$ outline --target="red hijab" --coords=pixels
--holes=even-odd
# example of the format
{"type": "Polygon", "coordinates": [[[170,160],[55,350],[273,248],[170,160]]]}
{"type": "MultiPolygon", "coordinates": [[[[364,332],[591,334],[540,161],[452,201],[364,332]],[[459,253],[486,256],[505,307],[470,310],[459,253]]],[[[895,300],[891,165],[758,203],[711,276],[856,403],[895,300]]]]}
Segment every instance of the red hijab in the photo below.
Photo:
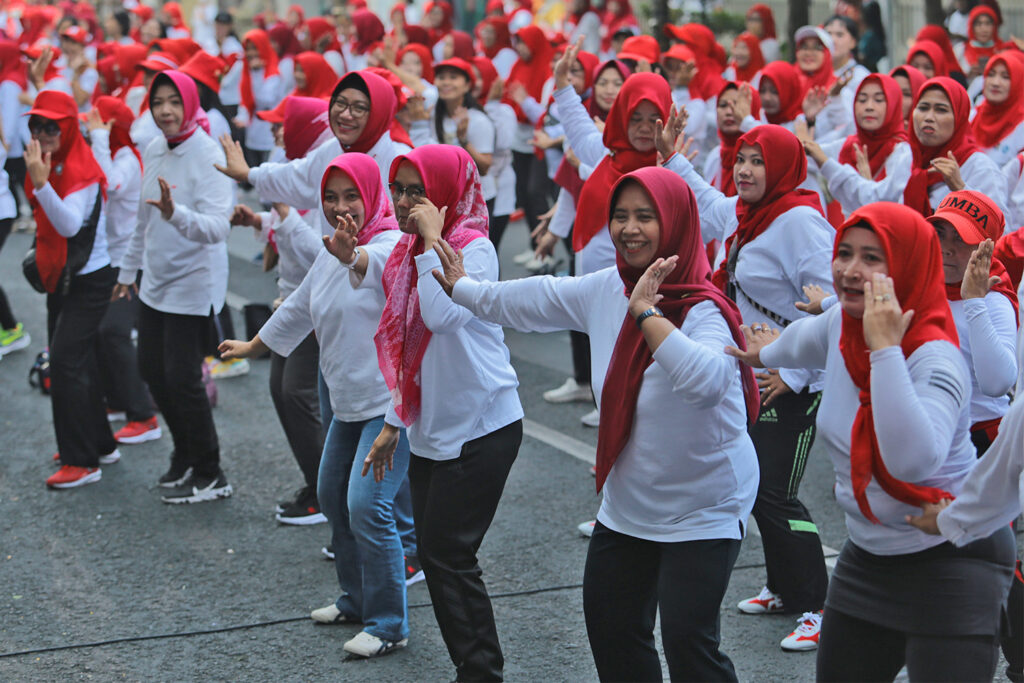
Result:
{"type": "MultiPolygon", "coordinates": [[[[868,224],[881,241],[895,288],[894,294],[903,310],[914,310],[914,315],[900,345],[905,359],[926,342],[941,340],[959,346],[956,328],[945,294],[941,252],[936,232],[919,213],[899,204],[880,202],[865,206],[855,211],[837,231],[834,250],[835,254],[846,230],[868,224]]],[[[862,320],[843,313],[839,346],[847,371],[860,393],[860,402],[851,431],[851,477],[854,494],[861,512],[871,522],[880,523],[872,511],[865,492],[873,477],[888,495],[906,504],[917,506],[953,497],[948,492],[897,480],[887,471],[880,453],[874,428],[870,382],[871,376],[870,353],[865,341],[862,320]]]]}
{"type": "Polygon", "coordinates": [[[174,28],[178,28],[188,30],[183,18],[181,7],[178,2],[166,2],[162,8],[163,12],[168,16],[171,21],[171,26],[174,28]]]}
{"type": "Polygon", "coordinates": [[[17,43],[7,40],[0,40],[0,82],[7,81],[13,82],[23,90],[27,89],[27,67],[21,50],[17,43]]]}
{"type": "MultiPolygon", "coordinates": [[[[409,92],[397,75],[383,67],[369,67],[363,71],[377,74],[391,85],[396,99],[396,112],[405,107],[408,101],[407,93],[409,92]]],[[[397,117],[393,117],[389,131],[392,141],[408,146],[410,149],[416,146],[409,135],[409,131],[404,128],[397,117]]]]}
{"type": "MultiPolygon", "coordinates": [[[[697,202],[691,189],[677,174],[664,168],[653,166],[636,170],[620,178],[612,190],[605,221],[610,219],[618,192],[629,183],[640,184],[656,208],[660,229],[660,242],[655,258],[680,257],[675,268],[657,290],[664,297],[657,305],[676,327],[680,327],[693,306],[703,301],[711,301],[717,306],[730,329],[734,342],[740,348],[745,348],[744,336],[740,328],[742,320],[736,305],[711,284],[709,263],[704,256],[697,202]]],[[[596,488],[600,491],[617,458],[629,440],[645,371],[653,359],[652,352],[632,317],[627,313],[620,328],[605,379],[601,402],[602,421],[599,427],[596,466],[596,488]]],[[[756,422],[759,409],[759,393],[752,368],[740,365],[749,424],[756,422]]],[[[624,295],[628,298],[646,269],[630,267],[618,253],[615,262],[624,286],[624,295]]]]}
{"type": "MultiPolygon", "coordinates": [[[[760,147],[765,166],[766,188],[763,197],[753,205],[740,199],[736,205],[738,224],[736,231],[724,242],[725,253],[729,255],[734,247],[738,250],[764,232],[783,213],[801,206],[812,207],[824,215],[818,193],[798,187],[807,177],[807,161],[803,146],[796,137],[786,129],[776,125],[763,125],[755,128],[740,137],[737,148],[747,145],[760,147]]],[[[726,270],[727,258],[713,275],[714,284],[725,291],[729,276],[726,270]]]]}
{"type": "Polygon", "coordinates": [[[984,71],[984,76],[987,77],[996,64],[1002,64],[1009,74],[1010,82],[1007,99],[1003,103],[995,104],[986,100],[977,109],[976,115],[971,124],[973,134],[981,148],[994,148],[1024,120],[1024,99],[1020,96],[1024,89],[1024,61],[1007,57],[1004,53],[989,60],[984,71]]]}
{"type": "Polygon", "coordinates": [[[617,0],[618,8],[616,12],[606,11],[603,15],[601,33],[602,37],[601,52],[610,52],[612,39],[617,31],[624,29],[633,29],[638,28],[638,23],[631,6],[630,0],[617,0]]]}
{"type": "Polygon", "coordinates": [[[902,91],[898,83],[889,76],[875,73],[866,77],[856,91],[858,96],[866,84],[875,83],[881,87],[886,101],[886,112],[881,127],[874,131],[867,131],[857,126],[857,132],[846,139],[840,151],[838,159],[839,163],[856,167],[856,159],[855,144],[867,147],[867,153],[873,179],[880,179],[885,177],[884,165],[895,146],[908,139],[902,115],[902,91]]]}
{"type": "Polygon", "coordinates": [[[370,51],[375,44],[383,40],[385,33],[384,25],[374,13],[366,9],[359,9],[352,13],[351,20],[355,30],[355,36],[353,40],[352,48],[354,55],[361,55],[370,51]]]}
{"type": "MultiPolygon", "coordinates": [[[[740,139],[743,134],[741,130],[734,133],[726,133],[718,128],[718,136],[720,141],[721,191],[725,196],[736,196],[737,191],[733,174],[733,170],[740,139]]],[[[760,97],[757,90],[752,90],[751,113],[755,119],[759,117],[761,106],[760,97]]],[[[731,81],[726,83],[717,95],[719,99],[729,89],[739,90],[741,84],[735,81],[731,81]]]]}
{"type": "Polygon", "coordinates": [[[410,43],[397,52],[397,62],[400,64],[404,55],[411,52],[418,56],[423,68],[421,78],[432,84],[434,77],[433,60],[433,56],[429,48],[423,45],[416,43],[410,43]]]}
{"type": "MultiPolygon", "coordinates": [[[[60,147],[51,157],[51,169],[48,181],[59,197],[63,198],[95,183],[99,183],[105,198],[106,192],[106,178],[79,129],[78,105],[73,98],[59,91],[42,91],[37,96],[28,115],[35,115],[57,122],[61,130],[60,147]]],[[[32,207],[37,226],[36,241],[36,259],[43,284],[49,293],[55,292],[67,259],[67,239],[58,233],[35,197],[35,189],[30,177],[26,175],[24,189],[32,207]]]]}
{"type": "Polygon", "coordinates": [[[283,136],[285,155],[289,160],[299,159],[304,157],[324,140],[329,129],[328,106],[324,99],[298,96],[290,96],[285,98],[283,105],[283,136]]]}
{"type": "Polygon", "coordinates": [[[776,39],[776,28],[773,13],[770,7],[764,4],[754,4],[748,10],[745,16],[749,18],[752,14],[756,14],[761,18],[764,36],[764,39],[776,39]]]}
{"type": "Polygon", "coordinates": [[[931,162],[934,158],[946,157],[948,152],[953,152],[957,162],[962,166],[971,155],[981,151],[973,136],[969,122],[970,102],[968,94],[960,84],[947,77],[937,77],[925,82],[915,97],[914,109],[926,90],[941,89],[949,99],[955,120],[953,136],[941,147],[926,147],[919,140],[912,125],[909,134],[909,140],[913,154],[912,173],[904,192],[904,203],[926,217],[932,213],[929,197],[929,186],[942,181],[942,175],[937,171],[932,169],[931,162]]]}
{"type": "Polygon", "coordinates": [[[938,44],[928,41],[921,41],[913,45],[908,52],[906,61],[908,65],[913,57],[919,53],[925,55],[932,63],[935,77],[945,76],[948,77],[950,65],[946,61],[943,50],[938,44]]]}
{"type": "Polygon", "coordinates": [[[354,71],[346,74],[338,82],[331,96],[332,102],[344,89],[352,87],[368,93],[371,108],[367,116],[367,121],[359,138],[352,144],[344,148],[346,152],[368,153],[384,134],[388,133],[397,110],[397,99],[393,88],[389,82],[377,74],[361,71],[354,71]]]}
{"type": "Polygon", "coordinates": [[[302,67],[306,80],[306,87],[301,89],[296,87],[291,95],[303,97],[329,98],[335,84],[337,77],[333,69],[321,54],[311,51],[299,53],[294,59],[296,67],[302,67]]]}
{"type": "MultiPolygon", "coordinates": [[[[806,93],[812,88],[819,87],[823,88],[827,91],[837,80],[833,70],[831,52],[826,45],[822,44],[824,57],[821,66],[814,72],[809,74],[804,72],[797,67],[797,71],[801,79],[802,91],[801,101],[806,93]]],[[[813,39],[821,41],[816,37],[813,39]]]]}
{"type": "Polygon", "coordinates": [[[619,92],[608,115],[603,135],[603,144],[609,151],[584,183],[580,195],[573,230],[573,249],[578,252],[582,250],[607,222],[611,190],[620,177],[637,169],[657,164],[657,152],[654,148],[646,152],[640,152],[633,148],[628,139],[628,130],[630,118],[642,102],[649,102],[655,106],[662,120],[666,119],[672,103],[671,94],[667,81],[659,75],[649,72],[635,74],[628,78],[619,92]]]}
{"type": "MultiPolygon", "coordinates": [[[[601,74],[610,69],[616,70],[624,82],[633,73],[625,63],[616,59],[608,60],[602,63],[598,63],[598,58],[588,53],[580,52],[580,62],[588,72],[585,83],[585,87],[592,90],[601,74]]],[[[591,118],[597,117],[602,121],[606,121],[610,111],[601,109],[592,91],[591,97],[584,103],[591,118]]]]}
{"type": "Polygon", "coordinates": [[[321,202],[330,175],[341,173],[346,175],[351,179],[363,202],[364,208],[364,221],[357,234],[357,244],[362,245],[368,244],[377,234],[387,230],[398,230],[398,225],[390,199],[381,184],[380,170],[375,160],[365,154],[353,153],[343,153],[331,161],[324,174],[321,184],[321,202]]]}
{"type": "Polygon", "coordinates": [[[478,101],[482,107],[487,104],[489,95],[492,87],[499,75],[491,60],[484,56],[475,56],[471,61],[476,68],[480,75],[480,93],[478,101]]]}
{"type": "MultiPolygon", "coordinates": [[[[383,271],[382,281],[387,299],[375,337],[379,365],[393,399],[396,413],[405,425],[411,425],[419,417],[421,409],[420,365],[432,335],[422,319],[416,285],[417,273],[415,257],[423,253],[424,243],[420,235],[404,234],[389,256],[383,271]]],[[[441,235],[457,252],[477,238],[486,238],[488,231],[488,216],[475,163],[468,153],[459,146],[432,144],[420,147],[405,155],[396,157],[391,166],[389,181],[393,182],[399,167],[403,162],[411,163],[420,174],[427,197],[439,208],[448,206],[441,235]]]]}
{"type": "Polygon", "coordinates": [[[776,61],[768,64],[762,69],[761,80],[762,85],[766,80],[774,85],[778,93],[780,101],[780,110],[775,114],[765,113],[769,123],[776,124],[783,124],[795,120],[802,112],[803,90],[798,69],[787,62],[776,61]]]}
{"type": "Polygon", "coordinates": [[[448,34],[452,41],[452,48],[453,52],[452,57],[470,61],[475,54],[472,36],[464,31],[454,30],[448,34]]]}
{"type": "MultiPolygon", "coordinates": [[[[538,26],[530,25],[520,29],[516,34],[516,38],[524,43],[532,53],[529,62],[519,58],[514,64],[506,81],[506,93],[510,91],[508,87],[515,83],[522,84],[529,96],[538,101],[542,99],[544,86],[547,80],[551,75],[551,64],[554,51],[543,32],[538,26]]],[[[516,112],[520,122],[528,122],[527,118],[518,105],[506,95],[506,103],[510,104],[516,112]]]]}
{"type": "Polygon", "coordinates": [[[991,57],[1003,47],[998,35],[1000,24],[999,18],[992,8],[984,5],[980,5],[971,10],[968,19],[968,39],[964,46],[964,56],[967,62],[971,66],[978,64],[981,59],[991,57]],[[974,29],[974,23],[980,15],[986,15],[993,21],[993,32],[990,46],[983,46],[974,45],[976,41],[974,29]]]}
{"type": "Polygon", "coordinates": [[[505,16],[499,17],[487,17],[477,26],[476,33],[479,40],[482,27],[489,24],[495,33],[495,39],[493,44],[489,47],[484,46],[482,40],[480,40],[480,52],[490,59],[493,59],[499,51],[505,48],[512,49],[511,37],[509,26],[509,21],[505,16]]]}
{"type": "MultiPolygon", "coordinates": [[[[255,29],[246,33],[243,38],[243,46],[249,43],[255,45],[258,50],[260,59],[263,63],[263,77],[268,78],[279,73],[277,54],[271,45],[269,36],[265,30],[255,29]]],[[[240,99],[242,104],[252,116],[255,112],[255,102],[252,87],[252,81],[251,68],[247,58],[245,58],[245,67],[242,71],[240,82],[240,99]]]]}
{"type": "Polygon", "coordinates": [[[760,40],[751,33],[743,32],[738,35],[734,41],[734,46],[736,42],[742,42],[748,47],[750,58],[746,67],[739,67],[734,60],[730,61],[730,65],[734,68],[737,81],[751,82],[757,74],[765,65],[765,61],[760,46],[760,40]]]}
{"type": "Polygon", "coordinates": [[[695,23],[689,23],[682,26],[666,26],[666,32],[673,37],[681,41],[694,52],[697,62],[697,72],[690,83],[689,90],[701,99],[709,99],[722,89],[725,81],[721,74],[725,67],[724,59],[720,62],[718,58],[720,48],[712,31],[704,25],[695,23]]]}
{"type": "Polygon", "coordinates": [[[177,134],[165,137],[169,145],[175,145],[185,141],[201,128],[209,135],[210,129],[209,122],[206,114],[200,106],[199,101],[198,89],[194,80],[189,76],[177,70],[166,70],[159,73],[153,78],[146,101],[150,102],[158,86],[169,83],[178,91],[183,103],[184,113],[183,122],[177,134]]]}
{"type": "Polygon", "coordinates": [[[915,43],[926,42],[930,42],[937,45],[941,48],[943,55],[945,64],[950,71],[958,70],[958,59],[954,50],[948,34],[946,30],[943,26],[932,24],[928,24],[921,28],[918,32],[915,38],[915,43]]]}
{"type": "Polygon", "coordinates": [[[310,43],[310,49],[314,51],[323,52],[330,51],[341,52],[341,47],[338,40],[335,26],[330,21],[323,17],[311,17],[305,24],[310,43]],[[326,36],[330,38],[324,46],[320,46],[326,36]]]}
{"type": "Polygon", "coordinates": [[[892,78],[900,74],[909,81],[913,99],[915,99],[921,87],[927,79],[922,72],[911,66],[906,64],[896,67],[891,70],[889,74],[892,78]]]}
{"type": "Polygon", "coordinates": [[[278,24],[268,30],[268,36],[272,42],[276,44],[279,58],[292,57],[302,52],[302,47],[294,31],[285,24],[278,24]]]}
{"type": "Polygon", "coordinates": [[[442,0],[427,2],[423,10],[424,19],[430,14],[433,9],[437,8],[441,10],[443,15],[441,24],[439,26],[428,28],[431,42],[435,44],[451,31],[453,27],[452,23],[454,11],[450,3],[442,0]]]}
{"type": "Polygon", "coordinates": [[[132,112],[122,100],[111,96],[100,96],[93,103],[102,120],[113,124],[109,134],[110,151],[112,158],[122,147],[128,147],[138,160],[141,168],[142,162],[140,153],[130,136],[130,129],[135,117],[132,112]]]}

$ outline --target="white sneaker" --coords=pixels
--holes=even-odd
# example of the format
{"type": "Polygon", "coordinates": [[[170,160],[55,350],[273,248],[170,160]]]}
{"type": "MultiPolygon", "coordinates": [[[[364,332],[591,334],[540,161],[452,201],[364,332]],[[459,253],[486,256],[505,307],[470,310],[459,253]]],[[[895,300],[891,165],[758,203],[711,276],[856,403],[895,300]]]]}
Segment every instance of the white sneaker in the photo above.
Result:
{"type": "Polygon", "coordinates": [[[339,611],[334,603],[325,607],[314,610],[310,613],[311,618],[318,623],[327,624],[339,624],[353,621],[339,611]]]}
{"type": "Polygon", "coordinates": [[[581,417],[581,423],[585,426],[596,428],[599,427],[599,410],[595,408],[595,409],[586,414],[581,417]]]}
{"type": "Polygon", "coordinates": [[[783,602],[780,596],[772,592],[765,585],[758,596],[740,602],[737,606],[740,611],[749,614],[758,614],[775,613],[780,612],[784,609],[783,602]]]}
{"type": "Polygon", "coordinates": [[[817,649],[822,619],[822,612],[806,612],[801,616],[797,628],[788,636],[782,640],[780,644],[782,649],[788,651],[811,651],[817,649]]]}
{"type": "Polygon", "coordinates": [[[585,537],[592,537],[593,532],[596,524],[596,520],[591,520],[586,522],[579,524],[577,528],[580,533],[585,537]]]}
{"type": "Polygon", "coordinates": [[[530,261],[534,258],[534,250],[528,249],[525,251],[520,253],[513,257],[513,262],[519,265],[524,265],[530,261]]]}
{"type": "Polygon", "coordinates": [[[111,464],[115,463],[119,461],[121,456],[118,449],[115,448],[115,450],[108,454],[100,455],[98,459],[100,464],[111,464]]]}
{"type": "Polygon", "coordinates": [[[408,643],[408,638],[397,641],[389,641],[383,640],[364,631],[362,631],[344,644],[343,648],[346,652],[361,657],[370,658],[385,655],[395,650],[406,647],[408,643]]]}
{"type": "Polygon", "coordinates": [[[573,377],[569,377],[560,387],[544,392],[543,397],[545,401],[553,403],[585,402],[592,400],[593,394],[589,383],[579,384],[573,377]]]}

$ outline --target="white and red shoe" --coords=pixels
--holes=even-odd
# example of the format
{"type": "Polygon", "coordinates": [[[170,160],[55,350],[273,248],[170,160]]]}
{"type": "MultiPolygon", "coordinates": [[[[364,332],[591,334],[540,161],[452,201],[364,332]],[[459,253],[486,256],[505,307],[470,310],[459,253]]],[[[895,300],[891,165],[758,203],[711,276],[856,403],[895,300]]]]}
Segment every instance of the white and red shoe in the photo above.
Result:
{"type": "Polygon", "coordinates": [[[781,597],[764,587],[758,596],[742,601],[737,605],[739,610],[747,614],[766,614],[782,612],[784,608],[781,597]]]}
{"type": "MultiPolygon", "coordinates": [[[[100,455],[98,459],[100,464],[113,464],[119,461],[121,456],[119,452],[116,448],[111,453],[100,455]]],[[[60,454],[59,452],[54,454],[52,459],[55,464],[60,465],[62,464],[60,454]]]]}
{"type": "Polygon", "coordinates": [[[101,470],[98,468],[89,468],[66,465],[62,465],[60,469],[46,480],[46,485],[51,488],[63,489],[76,487],[95,482],[101,480],[101,470]]]}
{"type": "Polygon", "coordinates": [[[156,415],[144,421],[130,421],[113,435],[117,442],[123,444],[136,444],[154,440],[160,439],[162,435],[162,431],[157,420],[156,415]]]}
{"type": "Polygon", "coordinates": [[[783,650],[794,652],[817,650],[822,620],[822,611],[816,612],[805,612],[801,617],[797,627],[792,633],[781,641],[780,645],[783,650]]]}

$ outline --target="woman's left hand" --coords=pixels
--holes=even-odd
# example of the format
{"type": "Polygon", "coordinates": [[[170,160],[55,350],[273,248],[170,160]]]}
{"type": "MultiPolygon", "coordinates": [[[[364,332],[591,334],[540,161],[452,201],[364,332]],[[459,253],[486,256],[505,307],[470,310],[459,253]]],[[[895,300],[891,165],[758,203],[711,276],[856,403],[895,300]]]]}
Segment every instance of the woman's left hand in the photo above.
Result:
{"type": "Polygon", "coordinates": [[[656,305],[663,299],[663,295],[658,293],[659,288],[666,278],[676,267],[678,260],[678,255],[674,255],[667,258],[659,258],[652,262],[635,285],[629,299],[628,308],[630,315],[635,318],[656,305]]]}
{"type": "Polygon", "coordinates": [[[463,263],[464,256],[462,250],[455,252],[449,244],[443,239],[438,239],[433,247],[438,256],[444,273],[436,269],[432,270],[432,274],[447,295],[451,298],[455,284],[460,279],[467,276],[463,263]]]}
{"type": "Polygon", "coordinates": [[[991,265],[994,246],[992,239],[985,239],[972,254],[965,271],[961,286],[961,295],[963,299],[984,298],[992,288],[1002,280],[999,276],[990,276],[991,265]]]}
{"type": "Polygon", "coordinates": [[[937,535],[941,533],[937,523],[937,517],[940,512],[945,509],[951,504],[952,500],[947,498],[941,500],[937,503],[926,503],[922,504],[922,516],[905,515],[905,521],[912,526],[928,534],[937,535]]]}
{"type": "Polygon", "coordinates": [[[161,193],[160,200],[147,199],[146,203],[159,209],[162,217],[165,221],[169,221],[173,215],[175,208],[174,202],[171,193],[171,187],[164,178],[158,177],[161,193]]]}
{"type": "Polygon", "coordinates": [[[427,198],[423,197],[418,204],[411,209],[409,215],[409,220],[414,220],[420,234],[424,241],[424,251],[432,249],[434,244],[441,236],[447,207],[439,209],[427,198]]]}
{"type": "Polygon", "coordinates": [[[761,392],[761,403],[763,407],[769,407],[780,395],[793,391],[781,378],[778,369],[769,369],[755,375],[761,392]]]}
{"type": "Polygon", "coordinates": [[[936,171],[940,173],[946,185],[952,191],[959,191],[965,189],[966,185],[962,179],[960,171],[960,167],[952,151],[947,153],[947,157],[937,157],[931,161],[931,165],[936,171]]]}
{"type": "Polygon", "coordinates": [[[667,159],[673,154],[678,137],[682,134],[686,120],[684,107],[682,111],[684,115],[680,115],[680,112],[673,103],[666,121],[662,122],[660,118],[656,123],[655,137],[656,149],[663,159],[667,159]]]}
{"type": "Polygon", "coordinates": [[[862,321],[865,342],[870,350],[874,351],[900,344],[914,314],[913,310],[903,312],[895,296],[893,279],[880,273],[875,273],[872,281],[864,282],[864,311],[862,321]]]}
{"type": "Polygon", "coordinates": [[[856,158],[856,168],[859,174],[864,178],[868,180],[874,180],[871,172],[870,163],[867,153],[867,145],[859,145],[855,143],[853,144],[856,158]]]}
{"type": "Polygon", "coordinates": [[[26,145],[24,151],[24,159],[29,176],[34,188],[38,190],[47,184],[52,166],[52,158],[50,153],[42,154],[40,145],[37,140],[31,139],[26,145]]]}

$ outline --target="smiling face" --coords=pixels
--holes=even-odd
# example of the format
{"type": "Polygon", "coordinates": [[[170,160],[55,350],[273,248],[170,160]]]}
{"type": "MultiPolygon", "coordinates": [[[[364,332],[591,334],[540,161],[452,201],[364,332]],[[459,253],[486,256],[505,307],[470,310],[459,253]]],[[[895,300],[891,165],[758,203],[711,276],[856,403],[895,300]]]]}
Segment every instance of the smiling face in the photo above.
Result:
{"type": "Polygon", "coordinates": [[[986,101],[996,104],[1000,104],[1006,101],[1010,94],[1011,81],[1009,72],[1006,66],[1003,62],[997,62],[992,66],[984,80],[983,93],[986,101]]]}
{"type": "Polygon", "coordinates": [[[954,134],[955,124],[955,116],[949,99],[945,92],[938,88],[931,88],[922,94],[913,112],[913,124],[915,133],[922,145],[929,147],[940,147],[950,140],[954,134]]]}
{"type": "Polygon", "coordinates": [[[612,240],[618,252],[630,267],[644,269],[655,259],[660,243],[660,225],[657,212],[653,202],[647,192],[637,182],[629,182],[622,186],[616,196],[609,227],[612,240]]]}
{"type": "Polygon", "coordinates": [[[852,53],[856,46],[857,41],[848,29],[845,23],[839,19],[835,19],[824,27],[831,37],[833,41],[833,46],[832,57],[834,65],[841,66],[852,56],[852,53]]]}
{"type": "Polygon", "coordinates": [[[737,152],[736,159],[733,170],[735,183],[737,188],[737,194],[741,200],[749,204],[755,204],[763,198],[766,191],[766,168],[762,150],[759,145],[743,144],[737,152]]]}
{"type": "Polygon", "coordinates": [[[926,79],[932,79],[935,75],[935,70],[934,65],[930,58],[925,53],[920,52],[913,54],[907,65],[917,69],[924,75],[926,79]]]}
{"type": "Polygon", "coordinates": [[[180,130],[184,120],[184,106],[182,98],[178,90],[170,84],[162,83],[156,87],[150,100],[150,107],[154,120],[164,135],[168,137],[176,135],[180,130]]]}
{"type": "Polygon", "coordinates": [[[727,135],[733,135],[738,133],[740,129],[740,121],[736,115],[735,108],[739,95],[737,88],[731,88],[726,90],[718,97],[716,115],[717,113],[717,126],[720,132],[727,135]]]}
{"type": "Polygon", "coordinates": [[[457,105],[463,101],[464,95],[470,91],[471,87],[470,79],[461,70],[449,67],[441,67],[435,73],[434,83],[437,88],[439,98],[447,103],[453,103],[457,105]]]}
{"type": "Polygon", "coordinates": [[[832,265],[833,285],[843,312],[858,320],[864,316],[864,283],[870,281],[876,272],[887,276],[889,272],[886,255],[880,240],[874,231],[867,227],[850,227],[842,234],[842,239],[837,248],[832,265]]]}
{"type": "Polygon", "coordinates": [[[422,196],[425,192],[424,182],[422,177],[414,165],[407,161],[402,161],[396,172],[393,184],[406,189],[399,198],[392,192],[397,221],[401,232],[409,234],[418,234],[418,229],[416,225],[408,220],[410,210],[419,202],[410,198],[410,194],[422,196]]]}
{"type": "Polygon", "coordinates": [[[761,100],[762,108],[766,115],[773,115],[778,114],[781,110],[781,100],[777,89],[775,85],[770,79],[764,78],[760,81],[758,92],[761,100]]]}
{"type": "Polygon", "coordinates": [[[944,280],[948,284],[957,284],[962,281],[971,256],[978,246],[965,243],[952,224],[945,220],[935,218],[931,220],[938,236],[942,255],[944,280]]]}
{"type": "Polygon", "coordinates": [[[887,101],[883,90],[877,82],[872,81],[861,87],[854,104],[854,115],[858,127],[865,131],[872,132],[878,130],[883,125],[887,112],[887,101]]]}
{"type": "Polygon", "coordinates": [[[909,79],[905,76],[898,74],[892,76],[900,87],[902,94],[902,115],[905,122],[909,121],[913,104],[914,94],[909,79]]]}
{"type": "Polygon", "coordinates": [[[594,86],[594,94],[596,102],[599,108],[604,111],[609,111],[618,93],[621,89],[624,82],[621,74],[617,68],[610,67],[605,69],[599,74],[594,86]]]}
{"type": "Polygon", "coordinates": [[[797,65],[804,74],[812,74],[818,71],[824,63],[825,53],[825,47],[819,39],[811,37],[807,37],[800,41],[797,47],[796,55],[797,59],[797,65]]]}
{"type": "Polygon", "coordinates": [[[630,144],[637,152],[649,152],[655,148],[656,122],[661,117],[655,105],[645,100],[639,104],[633,112],[628,123],[627,137],[630,144]]]}
{"type": "Polygon", "coordinates": [[[331,130],[342,145],[350,145],[355,143],[361,135],[368,121],[370,109],[370,101],[366,94],[354,88],[344,88],[331,102],[329,113],[331,130]]]}
{"type": "Polygon", "coordinates": [[[357,229],[361,229],[365,219],[365,208],[363,200],[358,190],[349,175],[339,169],[332,169],[325,184],[322,198],[324,215],[331,226],[337,229],[338,221],[337,216],[350,215],[356,224],[357,229]]]}

